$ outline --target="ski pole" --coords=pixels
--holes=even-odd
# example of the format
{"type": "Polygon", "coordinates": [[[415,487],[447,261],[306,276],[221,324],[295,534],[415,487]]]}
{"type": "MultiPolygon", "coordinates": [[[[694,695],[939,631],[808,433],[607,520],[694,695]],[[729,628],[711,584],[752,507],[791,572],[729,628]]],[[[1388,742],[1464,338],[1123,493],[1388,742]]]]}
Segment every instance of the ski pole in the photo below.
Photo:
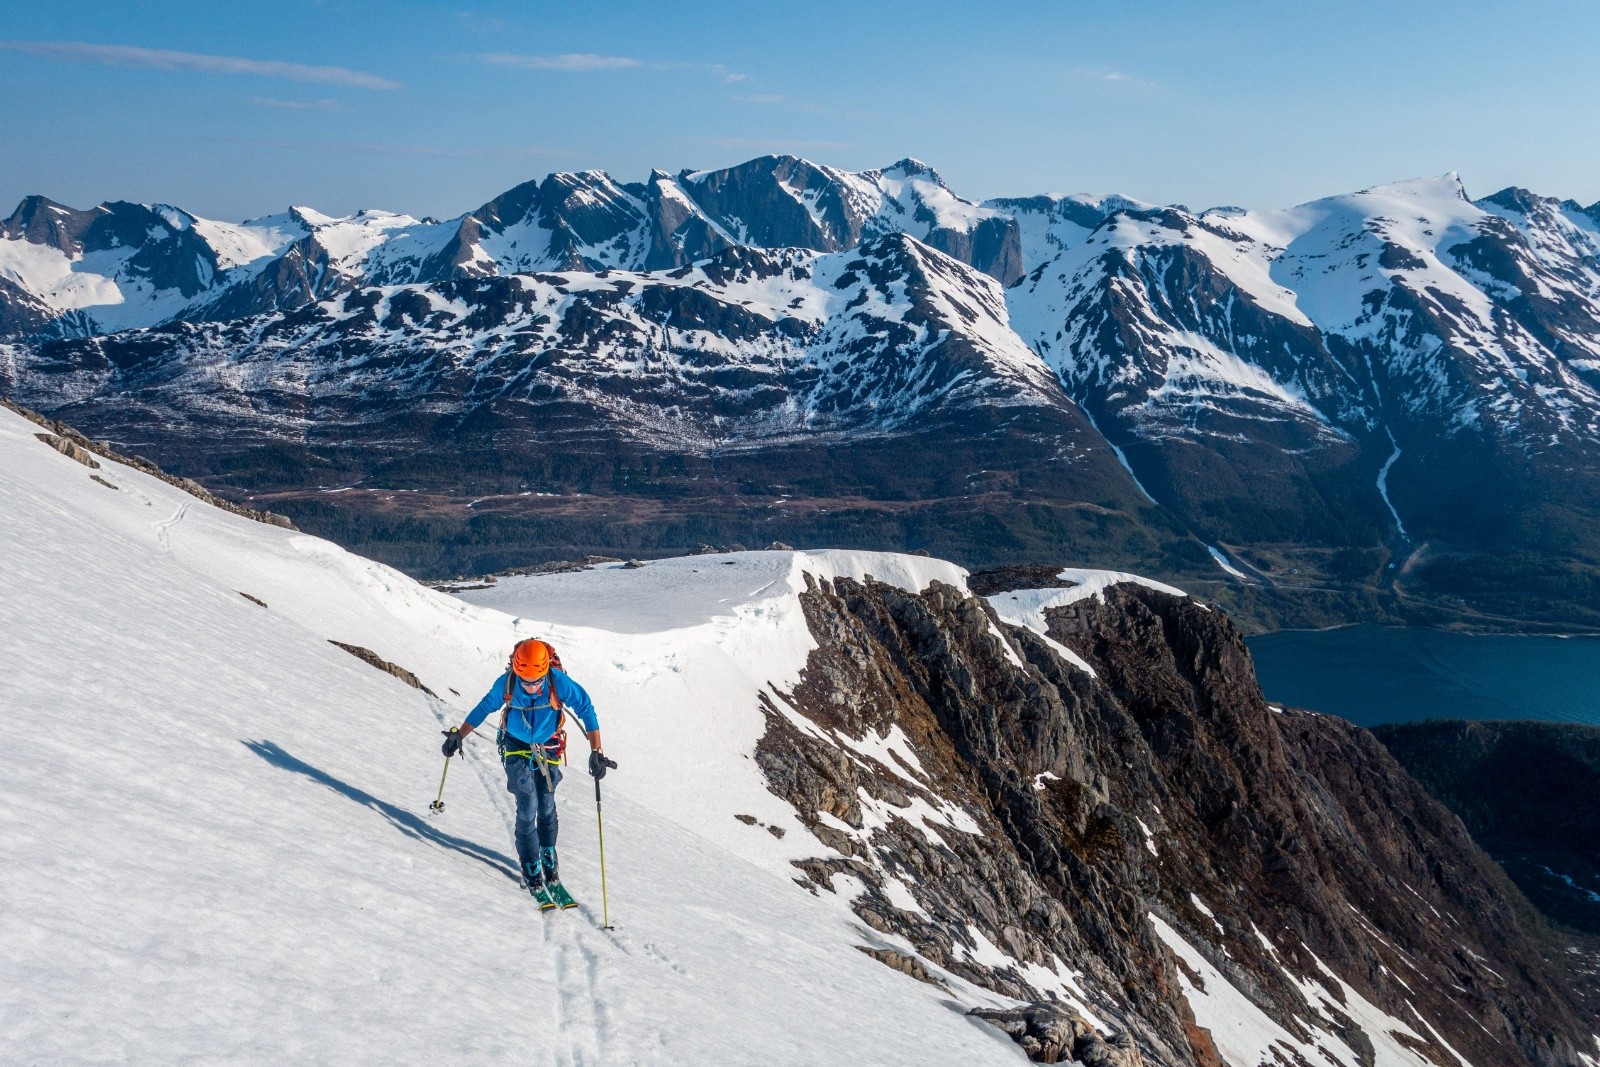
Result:
{"type": "Polygon", "coordinates": [[[600,779],[597,776],[594,780],[595,788],[598,835],[603,911],[603,928],[607,930],[613,929],[609,921],[609,911],[606,872],[600,779]]]}
{"type": "Polygon", "coordinates": [[[440,813],[444,810],[444,806],[442,802],[442,794],[449,767],[451,762],[448,756],[445,761],[438,792],[436,799],[430,806],[430,811],[436,814],[440,813]]]}

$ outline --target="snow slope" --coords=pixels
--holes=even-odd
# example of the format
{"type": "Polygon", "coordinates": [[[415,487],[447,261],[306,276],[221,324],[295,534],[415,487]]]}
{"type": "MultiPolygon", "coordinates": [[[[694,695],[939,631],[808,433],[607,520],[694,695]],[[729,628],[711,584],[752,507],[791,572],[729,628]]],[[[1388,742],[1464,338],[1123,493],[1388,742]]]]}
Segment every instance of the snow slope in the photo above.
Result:
{"type": "MultiPolygon", "coordinates": [[[[578,575],[538,594],[547,620],[464,604],[319,540],[223,513],[141,473],[108,462],[93,472],[36,440],[34,425],[0,410],[0,540],[9,564],[0,575],[0,703],[20,752],[0,781],[0,913],[0,1062],[296,1060],[313,1062],[758,1063],[927,1063],[930,1048],[945,1062],[1021,1062],[1005,1036],[966,1020],[945,995],[872,961],[853,946],[879,943],[837,902],[812,897],[783,875],[783,855],[804,847],[797,825],[782,840],[731,815],[783,816],[753,770],[735,774],[759,713],[747,700],[766,672],[803,659],[791,595],[801,569],[873,574],[910,584],[961,577],[948,566],[891,557],[762,555],[732,563],[700,556],[698,566],[722,568],[714,589],[686,580],[683,561],[630,574],[645,585],[621,594],[632,604],[696,592],[641,633],[599,628],[627,618],[625,602],[595,603],[578,575]],[[612,933],[601,930],[589,782],[574,768],[560,793],[566,880],[586,905],[577,913],[542,919],[513,883],[507,797],[488,744],[475,740],[446,783],[444,816],[424,817],[438,782],[437,735],[492,679],[514,635],[554,638],[572,672],[592,688],[619,771],[606,780],[612,933]],[[446,700],[434,701],[328,643],[330,638],[363,646],[415,672],[446,700]]],[[[994,1001],[954,981],[958,1000],[994,1001]]],[[[516,601],[511,585],[481,599],[516,601]]]]}

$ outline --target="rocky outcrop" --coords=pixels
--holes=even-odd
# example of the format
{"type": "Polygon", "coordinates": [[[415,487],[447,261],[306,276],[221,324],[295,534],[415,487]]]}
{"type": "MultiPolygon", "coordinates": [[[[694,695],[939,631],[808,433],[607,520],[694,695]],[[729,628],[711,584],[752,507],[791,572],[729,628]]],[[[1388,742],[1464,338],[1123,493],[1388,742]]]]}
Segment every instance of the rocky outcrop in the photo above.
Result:
{"type": "Polygon", "coordinates": [[[414,673],[381,657],[365,647],[329,639],[329,643],[340,648],[366,663],[394,677],[413,688],[417,689],[431,697],[436,697],[435,693],[422,683],[414,673]]]}
{"type": "MultiPolygon", "coordinates": [[[[1331,1041],[1367,1063],[1377,1047],[1405,1048],[1437,1064],[1456,1063],[1451,1048],[1475,1064],[1568,1064],[1591,1045],[1592,991],[1550,958],[1525,904],[1455,818],[1422,790],[1370,735],[1337,719],[1268,709],[1239,634],[1224,616],[1187,599],[1128,584],[1050,612],[1050,638],[1000,623],[984,601],[937,582],[919,597],[876,581],[815,583],[801,598],[817,646],[793,692],[770,694],[758,759],[772,790],[789,801],[826,850],[795,865],[812,891],[846,893],[870,940],[922,958],[932,979],[971,983],[1026,1003],[1076,1012],[1109,1047],[1118,1032],[1151,1064],[1216,1064],[1219,1050],[1190,999],[1207,1000],[1206,982],[1224,982],[1307,1058],[1331,1041]],[[1070,665],[1050,642],[1072,649],[1095,673],[1070,665]]],[[[1058,1055],[1068,1046],[1026,1011],[1003,1025],[1058,1055]]]]}
{"type": "Polygon", "coordinates": [[[71,458],[96,469],[101,465],[92,457],[96,455],[141,471],[179,488],[210,505],[255,521],[291,530],[298,529],[286,516],[242,506],[216,496],[191,479],[174,477],[143,458],[120,453],[103,442],[93,440],[71,427],[0,397],[0,405],[51,431],[36,435],[40,440],[71,458]]]}
{"type": "Polygon", "coordinates": [[[991,1023],[1011,1036],[1023,1049],[1032,1061],[1049,1064],[1081,1064],[1085,1067],[1142,1067],[1143,1063],[1137,1048],[1126,1034],[1120,1034],[1110,1040],[1103,1038],[1090,1023],[1077,1014],[1053,1005],[1039,1004],[1013,1009],[977,1009],[969,1014],[991,1023]]]}
{"type": "Polygon", "coordinates": [[[100,464],[87,449],[72,441],[55,434],[47,433],[36,433],[36,438],[66,456],[93,469],[99,469],[100,464]]]}

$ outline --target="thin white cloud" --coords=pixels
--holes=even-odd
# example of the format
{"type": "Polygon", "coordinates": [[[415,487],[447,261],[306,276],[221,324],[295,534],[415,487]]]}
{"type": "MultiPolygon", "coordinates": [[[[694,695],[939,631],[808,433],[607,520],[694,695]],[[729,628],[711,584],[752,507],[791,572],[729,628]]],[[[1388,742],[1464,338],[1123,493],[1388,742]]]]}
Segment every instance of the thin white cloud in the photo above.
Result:
{"type": "Polygon", "coordinates": [[[736,83],[748,80],[749,74],[732,70],[722,64],[691,64],[677,64],[677,66],[706,70],[727,83],[736,83]]]}
{"type": "Polygon", "coordinates": [[[1159,88],[1158,83],[1116,69],[1100,68],[1086,68],[1075,71],[1077,77],[1087,81],[1133,89],[1147,90],[1159,88]]]}
{"type": "Polygon", "coordinates": [[[263,60],[121,45],[107,45],[76,41],[0,41],[0,49],[30,54],[56,61],[93,63],[108,66],[144,68],[193,73],[245,75],[280,78],[300,82],[336,85],[362,89],[397,90],[404,87],[399,81],[338,66],[317,66],[274,60],[263,60]]]}
{"type": "Polygon", "coordinates": [[[252,96],[247,98],[247,102],[256,106],[290,110],[337,110],[340,106],[337,100],[330,98],[315,100],[294,100],[268,97],[252,96]]]}
{"type": "Polygon", "coordinates": [[[476,58],[485,63],[530,70],[549,70],[579,72],[633,68],[642,66],[641,61],[630,57],[601,55],[590,53],[569,53],[553,55],[524,55],[509,53],[480,53],[476,58]]]}
{"type": "Polygon", "coordinates": [[[735,83],[747,80],[749,75],[732,69],[723,64],[647,61],[625,56],[602,55],[593,53],[568,53],[548,55],[531,55],[514,53],[492,52],[476,54],[470,57],[484,63],[527,70],[581,72],[632,69],[667,70],[687,70],[708,73],[726,83],[735,83]]]}

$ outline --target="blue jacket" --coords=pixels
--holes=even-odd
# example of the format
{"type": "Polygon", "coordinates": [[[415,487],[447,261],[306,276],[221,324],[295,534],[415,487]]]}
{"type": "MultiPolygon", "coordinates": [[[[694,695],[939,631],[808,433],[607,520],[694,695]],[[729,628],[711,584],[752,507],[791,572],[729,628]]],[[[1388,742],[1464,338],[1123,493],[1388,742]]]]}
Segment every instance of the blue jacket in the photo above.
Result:
{"type": "MultiPolygon", "coordinates": [[[[551,687],[565,708],[575,714],[588,733],[599,729],[592,702],[586,691],[562,671],[552,667],[544,678],[531,684],[517,677],[513,679],[510,712],[505,723],[508,733],[521,741],[535,745],[548,741],[557,731],[561,716],[550,700],[551,687]]],[[[502,674],[465,720],[474,729],[490,714],[504,705],[508,673],[502,674]]]]}

